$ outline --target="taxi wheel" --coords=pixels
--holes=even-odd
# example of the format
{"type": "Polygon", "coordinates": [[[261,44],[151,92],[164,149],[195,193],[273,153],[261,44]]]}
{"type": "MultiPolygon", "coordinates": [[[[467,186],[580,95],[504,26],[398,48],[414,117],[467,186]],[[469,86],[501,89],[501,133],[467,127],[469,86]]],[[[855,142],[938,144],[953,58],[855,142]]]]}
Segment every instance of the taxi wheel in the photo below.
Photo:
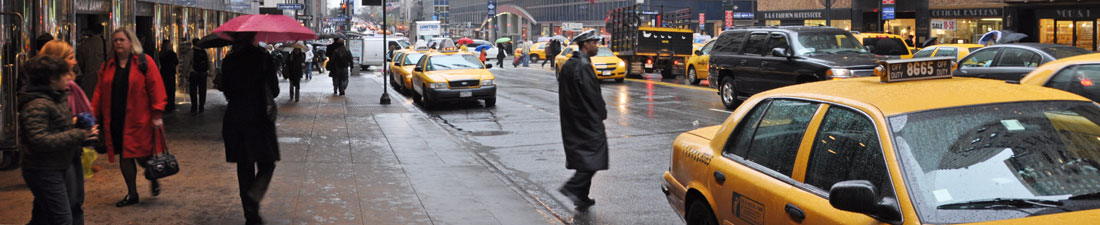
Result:
{"type": "Polygon", "coordinates": [[[418,93],[414,90],[409,90],[412,99],[415,105],[416,104],[421,104],[422,100],[420,94],[418,93]]]}
{"type": "Polygon", "coordinates": [[[734,85],[734,78],[730,76],[722,77],[719,88],[719,93],[721,97],[722,102],[727,109],[733,109],[740,104],[740,100],[738,99],[738,95],[734,85]]]}
{"type": "Polygon", "coordinates": [[[691,85],[697,85],[701,82],[700,81],[697,77],[696,71],[694,67],[693,67],[689,69],[687,76],[687,78],[691,85]]]}
{"type": "Polygon", "coordinates": [[[484,99],[485,103],[485,108],[494,107],[496,102],[496,98],[494,97],[492,98],[490,98],[484,99]]]}
{"type": "Polygon", "coordinates": [[[718,225],[717,220],[714,213],[711,209],[709,205],[706,200],[698,199],[700,200],[693,201],[689,207],[686,218],[687,224],[692,225],[718,225]]]}

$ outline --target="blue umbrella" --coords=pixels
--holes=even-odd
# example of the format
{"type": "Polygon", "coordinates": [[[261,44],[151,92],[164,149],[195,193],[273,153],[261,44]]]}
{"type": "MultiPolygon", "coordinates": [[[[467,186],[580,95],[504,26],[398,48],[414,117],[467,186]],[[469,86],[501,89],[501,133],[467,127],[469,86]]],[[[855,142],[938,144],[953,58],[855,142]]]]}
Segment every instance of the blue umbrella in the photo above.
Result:
{"type": "Polygon", "coordinates": [[[483,44],[483,45],[478,46],[473,50],[481,52],[479,51],[483,51],[486,50],[490,48],[492,48],[492,46],[487,44],[483,44]]]}
{"type": "Polygon", "coordinates": [[[991,42],[996,42],[996,40],[1000,39],[1001,33],[1002,32],[998,30],[996,31],[992,31],[988,32],[981,37],[978,41],[978,43],[983,45],[987,45],[991,42]]]}

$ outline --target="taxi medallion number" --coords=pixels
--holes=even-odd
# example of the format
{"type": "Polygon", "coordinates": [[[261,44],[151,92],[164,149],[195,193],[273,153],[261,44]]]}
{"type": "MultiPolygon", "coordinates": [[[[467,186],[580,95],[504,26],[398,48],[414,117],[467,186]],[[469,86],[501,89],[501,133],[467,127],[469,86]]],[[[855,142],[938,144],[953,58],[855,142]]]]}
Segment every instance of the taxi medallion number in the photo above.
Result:
{"type": "Polygon", "coordinates": [[[927,79],[944,78],[951,78],[951,66],[954,58],[950,57],[937,57],[935,58],[909,59],[901,60],[894,60],[880,61],[884,69],[882,77],[882,82],[892,82],[927,79]]]}

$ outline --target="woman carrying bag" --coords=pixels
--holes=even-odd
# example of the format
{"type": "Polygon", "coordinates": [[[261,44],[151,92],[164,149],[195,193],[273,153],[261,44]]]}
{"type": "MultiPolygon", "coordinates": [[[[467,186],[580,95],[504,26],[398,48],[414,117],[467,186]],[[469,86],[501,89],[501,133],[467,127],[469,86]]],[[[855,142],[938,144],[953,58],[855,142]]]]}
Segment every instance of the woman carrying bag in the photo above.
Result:
{"type": "MultiPolygon", "coordinates": [[[[94,114],[103,125],[105,143],[108,150],[108,155],[111,162],[115,162],[116,154],[120,159],[120,168],[127,187],[127,195],[120,201],[115,204],[116,208],[135,204],[139,202],[136,184],[136,164],[148,169],[147,162],[151,156],[162,151],[164,145],[162,135],[154,135],[164,126],[161,117],[167,104],[162,79],[158,69],[150,56],[144,54],[140,44],[132,31],[121,28],[112,32],[111,49],[107,61],[99,70],[99,83],[93,96],[94,114]]],[[[150,179],[151,194],[156,197],[160,192],[160,186],[156,179],[150,179]]]]}

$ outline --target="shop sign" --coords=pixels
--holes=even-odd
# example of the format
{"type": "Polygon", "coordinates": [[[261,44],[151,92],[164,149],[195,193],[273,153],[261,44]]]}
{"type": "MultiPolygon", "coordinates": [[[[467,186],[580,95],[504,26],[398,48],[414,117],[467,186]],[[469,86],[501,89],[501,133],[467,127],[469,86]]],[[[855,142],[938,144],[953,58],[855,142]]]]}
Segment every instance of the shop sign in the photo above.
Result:
{"type": "Polygon", "coordinates": [[[733,11],[732,11],[729,10],[725,11],[725,18],[724,22],[725,28],[728,28],[733,27],[733,11]]]}
{"type": "Polygon", "coordinates": [[[294,4],[280,3],[276,5],[279,10],[301,10],[303,9],[303,5],[301,4],[294,4]]]}
{"type": "Polygon", "coordinates": [[[895,0],[883,0],[882,3],[883,4],[888,4],[890,5],[895,4],[895,0]]]}
{"type": "Polygon", "coordinates": [[[1002,8],[979,8],[977,9],[935,9],[931,10],[931,16],[934,17],[1002,17],[1002,8]]]}
{"type": "Polygon", "coordinates": [[[751,12],[734,12],[733,17],[735,19],[752,19],[754,16],[755,15],[751,12]]]}
{"type": "Polygon", "coordinates": [[[563,22],[561,28],[562,29],[568,31],[575,31],[580,32],[578,31],[583,31],[583,24],[581,23],[563,22]]]}
{"type": "Polygon", "coordinates": [[[956,30],[956,20],[932,20],[931,23],[931,28],[933,29],[952,30],[956,30]]]}
{"type": "Polygon", "coordinates": [[[1080,18],[1085,19],[1092,19],[1100,17],[1100,9],[1092,8],[1079,8],[1075,9],[1063,9],[1045,10],[1041,10],[1037,13],[1040,18],[1071,19],[1076,19],[1080,18]]]}
{"type": "Polygon", "coordinates": [[[794,11],[772,12],[764,12],[764,19],[771,20],[796,19],[823,19],[823,11],[815,10],[810,11],[794,11]]]}
{"type": "Polygon", "coordinates": [[[895,14],[894,7],[883,7],[882,14],[882,18],[885,20],[890,20],[895,19],[895,14]]]}

